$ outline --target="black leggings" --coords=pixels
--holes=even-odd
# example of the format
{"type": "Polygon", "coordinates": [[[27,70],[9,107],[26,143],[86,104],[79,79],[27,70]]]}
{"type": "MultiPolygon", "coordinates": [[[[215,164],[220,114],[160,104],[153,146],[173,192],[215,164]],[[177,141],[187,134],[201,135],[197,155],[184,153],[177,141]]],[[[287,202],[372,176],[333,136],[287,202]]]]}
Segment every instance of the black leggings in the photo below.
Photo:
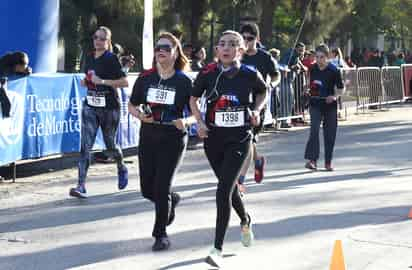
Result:
{"type": "Polygon", "coordinates": [[[187,143],[188,137],[173,126],[161,126],[157,127],[143,127],[141,131],[138,154],[140,175],[140,183],[142,195],[154,203],[156,215],[152,236],[156,238],[167,236],[166,230],[171,204],[171,186],[175,175],[183,158],[187,143]]]}
{"type": "Polygon", "coordinates": [[[216,199],[217,213],[215,235],[215,242],[214,244],[216,249],[222,250],[223,243],[229,222],[231,213],[231,205],[234,208],[242,223],[247,223],[247,214],[242,200],[236,184],[238,178],[243,164],[250,151],[251,141],[250,137],[241,142],[234,140],[233,141],[225,139],[225,137],[214,134],[211,131],[204,143],[205,152],[211,166],[218,180],[218,184],[216,194],[216,199]]]}

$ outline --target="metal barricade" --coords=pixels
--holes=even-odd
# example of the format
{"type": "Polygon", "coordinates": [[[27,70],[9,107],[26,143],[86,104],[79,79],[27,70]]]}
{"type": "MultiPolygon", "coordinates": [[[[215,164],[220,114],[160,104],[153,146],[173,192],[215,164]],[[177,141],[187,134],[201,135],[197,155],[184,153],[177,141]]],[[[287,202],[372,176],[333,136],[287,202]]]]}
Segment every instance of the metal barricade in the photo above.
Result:
{"type": "Polygon", "coordinates": [[[309,87],[308,84],[309,86],[308,80],[309,82],[308,76],[306,72],[298,72],[296,76],[294,83],[294,87],[295,93],[294,98],[295,96],[295,103],[294,110],[293,112],[294,116],[303,116],[305,110],[305,106],[303,97],[305,92],[306,92],[309,87]]]}
{"type": "Polygon", "coordinates": [[[279,104],[275,108],[277,111],[275,115],[275,119],[277,123],[280,121],[285,121],[293,119],[304,118],[304,104],[303,95],[306,90],[308,82],[306,75],[306,73],[297,73],[289,70],[285,69],[281,71],[281,81],[279,89],[278,98],[279,104]]]}
{"type": "MultiPolygon", "coordinates": [[[[345,89],[344,93],[342,95],[339,100],[339,109],[340,111],[344,111],[344,119],[348,118],[347,117],[347,111],[349,107],[351,107],[356,108],[357,104],[357,90],[358,92],[357,69],[355,68],[344,68],[340,69],[342,75],[342,79],[344,83],[345,89]]],[[[342,116],[339,118],[343,118],[342,116]]]]}
{"type": "Polygon", "coordinates": [[[381,68],[381,73],[383,93],[383,100],[384,104],[400,102],[404,99],[404,95],[402,85],[402,75],[400,67],[390,66],[386,66],[381,68]]]}
{"type": "Polygon", "coordinates": [[[381,81],[381,72],[380,68],[376,67],[362,67],[357,70],[357,81],[358,86],[357,90],[357,108],[360,108],[364,110],[370,108],[377,108],[382,106],[383,102],[383,89],[381,81]]]}

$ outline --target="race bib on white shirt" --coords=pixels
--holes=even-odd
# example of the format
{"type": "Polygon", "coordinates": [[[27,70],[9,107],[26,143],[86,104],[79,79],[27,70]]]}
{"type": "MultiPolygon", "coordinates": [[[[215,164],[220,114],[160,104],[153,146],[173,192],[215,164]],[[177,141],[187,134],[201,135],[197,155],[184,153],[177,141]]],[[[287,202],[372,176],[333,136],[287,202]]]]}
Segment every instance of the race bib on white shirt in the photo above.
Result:
{"type": "Polygon", "coordinates": [[[167,90],[155,88],[149,88],[148,91],[147,98],[147,102],[161,104],[169,105],[173,105],[175,102],[175,96],[176,92],[174,91],[167,90]]]}
{"type": "Polygon", "coordinates": [[[216,111],[215,114],[215,125],[219,127],[240,127],[245,126],[245,110],[243,109],[241,110],[232,110],[216,111]]]}
{"type": "Polygon", "coordinates": [[[94,107],[106,107],[106,98],[104,94],[102,93],[100,94],[95,91],[88,91],[86,99],[87,99],[87,104],[94,107]]]}

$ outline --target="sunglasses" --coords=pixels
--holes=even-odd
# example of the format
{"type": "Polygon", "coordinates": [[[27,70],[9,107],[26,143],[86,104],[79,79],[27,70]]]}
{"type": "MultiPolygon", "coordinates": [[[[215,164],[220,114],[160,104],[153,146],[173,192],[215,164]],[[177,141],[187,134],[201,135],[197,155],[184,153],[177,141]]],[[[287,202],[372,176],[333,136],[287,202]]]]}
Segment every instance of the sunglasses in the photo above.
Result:
{"type": "Polygon", "coordinates": [[[108,39],[106,37],[102,37],[97,35],[94,35],[92,36],[93,40],[105,41],[108,39]]]}
{"type": "Polygon", "coordinates": [[[158,44],[154,47],[154,51],[157,52],[162,51],[160,50],[167,52],[171,52],[173,47],[171,45],[167,44],[158,44]]]}
{"type": "Polygon", "coordinates": [[[249,42],[255,40],[256,37],[254,36],[243,36],[244,40],[249,41],[249,42]]]}

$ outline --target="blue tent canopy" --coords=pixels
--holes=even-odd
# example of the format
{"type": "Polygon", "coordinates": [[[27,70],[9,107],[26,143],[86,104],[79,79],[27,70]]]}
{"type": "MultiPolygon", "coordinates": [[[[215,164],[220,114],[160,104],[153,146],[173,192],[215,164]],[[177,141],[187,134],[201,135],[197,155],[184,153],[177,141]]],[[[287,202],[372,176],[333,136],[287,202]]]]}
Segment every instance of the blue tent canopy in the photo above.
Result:
{"type": "Polygon", "coordinates": [[[34,72],[56,72],[57,68],[58,31],[59,27],[59,0],[0,0],[0,56],[10,51],[23,51],[29,54],[30,64],[34,72]]]}

